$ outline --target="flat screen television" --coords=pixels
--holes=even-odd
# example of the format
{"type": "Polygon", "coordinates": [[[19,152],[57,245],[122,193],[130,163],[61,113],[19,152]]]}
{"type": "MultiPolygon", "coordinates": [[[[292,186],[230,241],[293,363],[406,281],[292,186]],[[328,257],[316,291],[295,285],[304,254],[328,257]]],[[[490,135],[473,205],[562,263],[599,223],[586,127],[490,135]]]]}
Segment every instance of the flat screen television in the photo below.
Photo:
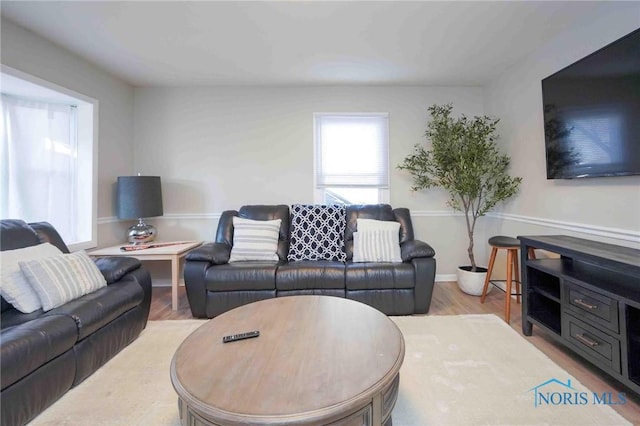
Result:
{"type": "Polygon", "coordinates": [[[588,177],[640,175],[640,28],[588,56],[542,80],[547,179],[568,179],[588,177]]]}

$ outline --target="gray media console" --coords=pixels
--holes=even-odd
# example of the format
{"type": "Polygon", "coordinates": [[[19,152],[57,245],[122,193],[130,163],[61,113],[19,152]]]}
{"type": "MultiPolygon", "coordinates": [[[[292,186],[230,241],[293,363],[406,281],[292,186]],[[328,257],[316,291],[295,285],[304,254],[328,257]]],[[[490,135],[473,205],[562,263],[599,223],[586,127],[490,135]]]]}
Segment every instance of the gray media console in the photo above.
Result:
{"type": "Polygon", "coordinates": [[[522,329],[526,336],[531,336],[533,324],[549,331],[551,336],[640,395],[640,250],[567,236],[518,236],[521,243],[521,261],[523,277],[522,329]],[[531,259],[527,255],[530,248],[541,249],[559,256],[531,259]]]}

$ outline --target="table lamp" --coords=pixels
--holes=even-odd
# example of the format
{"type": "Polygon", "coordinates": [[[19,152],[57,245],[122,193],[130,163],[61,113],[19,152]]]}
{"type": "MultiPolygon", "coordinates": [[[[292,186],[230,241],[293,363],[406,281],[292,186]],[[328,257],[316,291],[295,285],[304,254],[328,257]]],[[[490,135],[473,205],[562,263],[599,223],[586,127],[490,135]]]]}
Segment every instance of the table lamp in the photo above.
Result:
{"type": "Polygon", "coordinates": [[[140,244],[149,243],[155,240],[157,232],[155,227],[144,222],[144,218],[159,216],[163,215],[163,205],[162,198],[161,181],[159,176],[139,176],[121,176],[117,178],[117,215],[119,219],[137,219],[138,223],[132,226],[128,230],[128,241],[132,244],[140,244]]]}

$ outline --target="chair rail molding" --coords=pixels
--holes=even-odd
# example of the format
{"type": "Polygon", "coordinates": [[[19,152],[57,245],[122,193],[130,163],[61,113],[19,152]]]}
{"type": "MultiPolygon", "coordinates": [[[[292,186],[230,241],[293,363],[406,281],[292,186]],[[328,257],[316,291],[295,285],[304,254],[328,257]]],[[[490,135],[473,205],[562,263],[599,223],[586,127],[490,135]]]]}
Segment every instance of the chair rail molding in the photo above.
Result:
{"type": "Polygon", "coordinates": [[[154,219],[165,220],[217,220],[221,217],[221,213],[168,213],[170,214],[165,214],[154,219]]]}
{"type": "MultiPolygon", "coordinates": [[[[149,219],[158,220],[218,220],[222,213],[170,213],[162,216],[155,217],[149,219]]],[[[132,220],[122,220],[117,218],[117,216],[109,216],[107,217],[99,217],[97,223],[100,225],[112,223],[125,222],[132,220]]]]}
{"type": "Polygon", "coordinates": [[[107,224],[120,222],[124,220],[122,220],[118,219],[117,216],[110,216],[106,217],[98,217],[97,220],[97,224],[99,225],[103,225],[107,224]]]}
{"type": "MultiPolygon", "coordinates": [[[[640,232],[638,231],[572,222],[541,218],[514,214],[495,212],[490,212],[485,216],[497,219],[530,224],[545,227],[580,233],[582,234],[593,235],[636,243],[640,243],[640,232]]],[[[218,220],[222,213],[170,213],[152,219],[161,220],[218,220]]],[[[464,213],[446,210],[416,210],[411,212],[411,218],[445,217],[462,216],[464,213]]],[[[110,216],[106,217],[99,217],[97,221],[98,225],[121,222],[116,216],[110,216]]]]}
{"type": "Polygon", "coordinates": [[[545,227],[558,229],[585,234],[593,235],[636,243],[640,243],[640,232],[631,230],[594,225],[533,217],[505,213],[491,212],[486,215],[493,218],[531,224],[545,227]]]}

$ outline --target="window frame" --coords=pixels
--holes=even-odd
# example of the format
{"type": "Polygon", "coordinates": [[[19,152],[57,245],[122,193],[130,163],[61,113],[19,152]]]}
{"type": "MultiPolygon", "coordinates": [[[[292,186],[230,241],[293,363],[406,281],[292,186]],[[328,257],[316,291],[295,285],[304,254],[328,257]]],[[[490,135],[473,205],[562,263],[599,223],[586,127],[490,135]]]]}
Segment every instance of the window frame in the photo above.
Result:
{"type": "Polygon", "coordinates": [[[17,89],[6,93],[47,102],[60,102],[71,103],[77,107],[77,120],[78,156],[85,159],[78,162],[77,172],[79,185],[77,196],[82,200],[83,206],[77,215],[78,221],[77,225],[79,240],[74,242],[65,242],[71,251],[93,248],[97,246],[97,239],[98,183],[99,114],[99,101],[93,98],[35,76],[2,64],[0,68],[0,76],[4,81],[2,91],[5,92],[6,82],[5,78],[22,80],[17,89]],[[90,182],[86,182],[86,176],[90,176],[90,182]]]}
{"type": "MultiPolygon", "coordinates": [[[[319,204],[325,204],[325,192],[328,188],[318,186],[318,177],[319,129],[318,118],[321,117],[374,117],[383,118],[386,123],[385,127],[386,133],[386,154],[387,176],[388,182],[386,187],[377,187],[378,193],[378,199],[377,203],[390,203],[390,141],[389,112],[315,112],[313,115],[313,191],[314,203],[319,204]]],[[[348,187],[346,188],[358,188],[354,186],[348,187]]]]}

